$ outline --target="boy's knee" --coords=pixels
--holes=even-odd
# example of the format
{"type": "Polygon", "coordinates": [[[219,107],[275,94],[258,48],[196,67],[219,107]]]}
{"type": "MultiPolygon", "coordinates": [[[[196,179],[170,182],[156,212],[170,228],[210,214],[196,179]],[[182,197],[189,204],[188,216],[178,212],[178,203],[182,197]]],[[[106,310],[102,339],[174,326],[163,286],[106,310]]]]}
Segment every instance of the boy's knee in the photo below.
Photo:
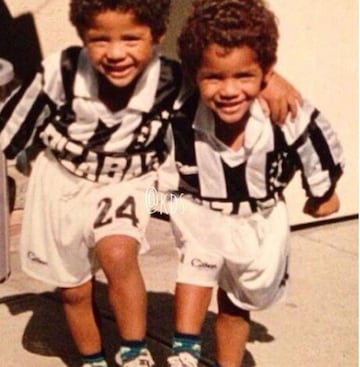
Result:
{"type": "Polygon", "coordinates": [[[135,238],[129,236],[123,235],[112,235],[101,238],[96,245],[97,254],[100,260],[105,259],[109,262],[116,261],[117,263],[122,261],[126,262],[132,257],[136,258],[138,253],[138,243],[135,238]]]}
{"type": "Polygon", "coordinates": [[[97,245],[97,254],[102,268],[108,277],[115,272],[117,277],[123,273],[125,274],[130,271],[132,267],[137,266],[138,250],[138,242],[133,238],[126,236],[109,236],[100,240],[97,245]]]}

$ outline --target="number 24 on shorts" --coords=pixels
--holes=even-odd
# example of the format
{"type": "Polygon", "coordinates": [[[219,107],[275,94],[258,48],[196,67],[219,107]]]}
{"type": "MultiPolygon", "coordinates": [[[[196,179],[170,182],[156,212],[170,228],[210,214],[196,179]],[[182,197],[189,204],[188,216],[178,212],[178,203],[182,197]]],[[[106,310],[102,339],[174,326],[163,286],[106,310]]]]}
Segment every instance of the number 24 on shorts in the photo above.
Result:
{"type": "Polygon", "coordinates": [[[131,221],[133,226],[137,226],[139,222],[138,218],[136,216],[136,210],[134,197],[130,196],[114,211],[114,217],[111,213],[111,208],[112,210],[113,203],[111,198],[105,198],[100,201],[97,207],[101,209],[95,221],[94,226],[95,229],[109,224],[113,222],[114,218],[123,218],[127,218],[131,221]]]}

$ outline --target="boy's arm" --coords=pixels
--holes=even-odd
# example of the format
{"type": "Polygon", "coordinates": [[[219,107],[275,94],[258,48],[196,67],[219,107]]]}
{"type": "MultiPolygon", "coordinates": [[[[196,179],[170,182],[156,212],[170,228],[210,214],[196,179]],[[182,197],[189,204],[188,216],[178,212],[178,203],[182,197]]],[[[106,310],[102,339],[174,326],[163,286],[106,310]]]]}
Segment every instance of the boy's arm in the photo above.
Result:
{"type": "Polygon", "coordinates": [[[337,212],[340,207],[340,201],[335,191],[329,195],[327,195],[323,198],[308,198],[304,206],[303,211],[304,213],[312,216],[316,218],[319,218],[327,216],[337,212]]]}
{"type": "Polygon", "coordinates": [[[281,127],[286,141],[290,149],[292,159],[300,170],[302,179],[302,184],[308,198],[303,209],[304,212],[315,217],[321,217],[329,215],[339,210],[339,200],[335,192],[337,183],[343,172],[345,162],[342,147],[337,135],[326,118],[315,108],[310,104],[305,99],[303,105],[299,107],[298,113],[294,121],[287,120],[281,127]]]}
{"type": "Polygon", "coordinates": [[[8,159],[13,159],[24,149],[31,145],[36,135],[37,130],[44,122],[50,114],[52,107],[49,99],[43,92],[43,76],[39,72],[28,85],[21,86],[6,102],[0,111],[0,145],[5,154],[8,159]]]}
{"type": "Polygon", "coordinates": [[[272,122],[281,124],[284,123],[289,111],[293,119],[295,118],[298,109],[298,105],[301,105],[303,100],[301,95],[289,82],[276,72],[273,72],[268,81],[265,87],[260,94],[259,100],[265,113],[271,116],[272,122]]]}

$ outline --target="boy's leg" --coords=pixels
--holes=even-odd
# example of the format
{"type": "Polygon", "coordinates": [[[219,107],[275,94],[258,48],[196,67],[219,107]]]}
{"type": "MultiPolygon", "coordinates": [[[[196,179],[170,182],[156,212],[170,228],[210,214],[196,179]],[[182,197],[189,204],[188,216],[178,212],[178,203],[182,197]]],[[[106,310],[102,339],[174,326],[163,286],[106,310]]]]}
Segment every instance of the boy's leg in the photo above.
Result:
{"type": "Polygon", "coordinates": [[[106,276],[108,283],[109,301],[115,316],[119,333],[124,340],[140,340],[144,339],[146,331],[146,307],[147,307],[145,287],[138,263],[138,244],[136,240],[128,236],[115,235],[105,237],[98,242],[96,248],[97,253],[100,264],[106,276]]]}
{"type": "Polygon", "coordinates": [[[177,283],[175,294],[175,319],[176,331],[180,333],[199,335],[200,334],[204,319],[211,299],[212,291],[212,287],[204,287],[182,283],[177,283]]]}
{"type": "Polygon", "coordinates": [[[108,367],[108,366],[103,353],[101,352],[93,355],[90,355],[82,356],[83,363],[82,367],[108,367]]]}
{"type": "Polygon", "coordinates": [[[173,231],[180,254],[180,260],[177,273],[177,283],[175,295],[175,332],[173,344],[173,356],[168,358],[168,366],[197,366],[200,355],[200,334],[212,295],[212,289],[217,284],[224,261],[223,257],[219,250],[219,243],[225,242],[224,233],[228,235],[227,225],[219,212],[210,210],[185,197],[182,201],[182,210],[172,213],[170,218],[173,231]],[[219,223],[226,225],[220,231],[219,223]],[[203,225],[199,225],[200,218],[203,225]]]}
{"type": "Polygon", "coordinates": [[[180,366],[193,367],[197,366],[198,360],[200,358],[201,348],[200,334],[204,319],[210,302],[212,291],[212,287],[203,287],[182,283],[177,283],[175,295],[175,331],[172,349],[173,356],[168,358],[168,362],[169,366],[180,366]]]}
{"type": "Polygon", "coordinates": [[[61,288],[62,299],[66,317],[71,333],[78,348],[84,360],[89,359],[90,356],[96,356],[98,361],[104,359],[102,348],[100,332],[98,326],[98,317],[97,319],[93,299],[93,281],[91,280],[75,288],[61,288]]]}
{"type": "Polygon", "coordinates": [[[99,261],[108,281],[109,301],[114,313],[117,325],[118,332],[122,339],[122,346],[116,358],[117,362],[124,366],[128,363],[135,366],[142,364],[144,367],[153,365],[152,359],[146,348],[145,336],[146,334],[146,319],[147,303],[145,285],[140,270],[138,262],[138,250],[139,244],[134,238],[124,235],[113,235],[102,238],[98,242],[96,248],[99,261]],[[139,359],[139,363],[131,361],[137,358],[139,359]]]}
{"type": "Polygon", "coordinates": [[[250,330],[250,312],[239,308],[232,303],[226,294],[225,291],[219,288],[217,297],[219,310],[216,322],[215,330],[216,338],[216,352],[217,364],[222,367],[240,367],[243,359],[246,343],[248,339],[250,330]]]}

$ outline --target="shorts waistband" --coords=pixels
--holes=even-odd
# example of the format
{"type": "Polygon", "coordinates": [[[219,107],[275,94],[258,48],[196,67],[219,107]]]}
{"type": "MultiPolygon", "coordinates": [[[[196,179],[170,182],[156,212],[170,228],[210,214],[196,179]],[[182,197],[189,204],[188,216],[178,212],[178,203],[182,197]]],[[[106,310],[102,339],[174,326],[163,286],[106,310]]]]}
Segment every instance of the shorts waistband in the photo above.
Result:
{"type": "Polygon", "coordinates": [[[255,213],[260,213],[265,214],[270,212],[276,205],[277,201],[283,200],[283,195],[276,193],[273,197],[265,199],[253,199],[241,201],[231,201],[202,198],[189,194],[184,194],[183,198],[191,198],[191,200],[198,204],[206,207],[212,210],[220,212],[224,214],[231,215],[235,215],[239,216],[246,217],[250,216],[255,213]]]}

